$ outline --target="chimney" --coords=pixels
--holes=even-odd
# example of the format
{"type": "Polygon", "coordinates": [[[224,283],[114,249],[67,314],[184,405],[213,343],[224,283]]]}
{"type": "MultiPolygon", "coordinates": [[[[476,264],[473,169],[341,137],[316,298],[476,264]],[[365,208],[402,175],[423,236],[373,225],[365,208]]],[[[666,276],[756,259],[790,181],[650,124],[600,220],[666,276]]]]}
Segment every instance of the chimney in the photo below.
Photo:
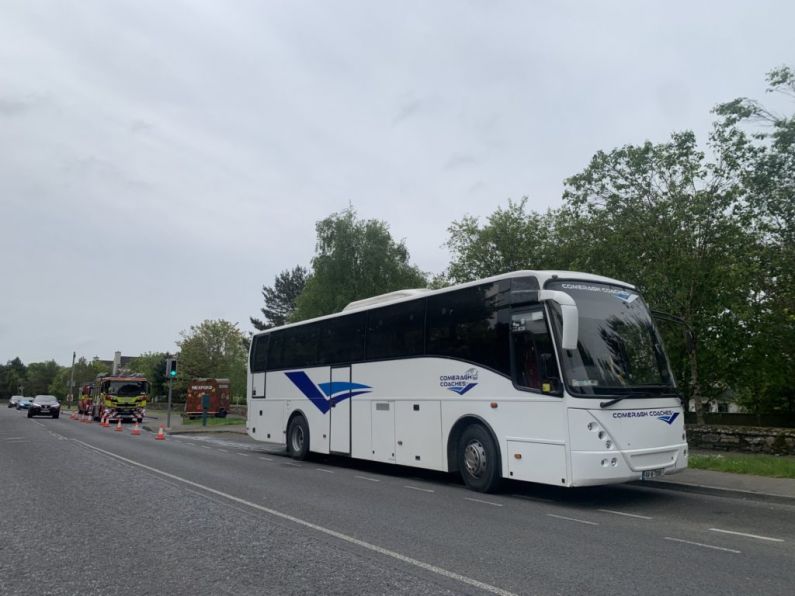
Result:
{"type": "Polygon", "coordinates": [[[114,354],[113,365],[112,375],[117,375],[119,371],[120,367],[121,357],[121,352],[117,350],[114,354]]]}

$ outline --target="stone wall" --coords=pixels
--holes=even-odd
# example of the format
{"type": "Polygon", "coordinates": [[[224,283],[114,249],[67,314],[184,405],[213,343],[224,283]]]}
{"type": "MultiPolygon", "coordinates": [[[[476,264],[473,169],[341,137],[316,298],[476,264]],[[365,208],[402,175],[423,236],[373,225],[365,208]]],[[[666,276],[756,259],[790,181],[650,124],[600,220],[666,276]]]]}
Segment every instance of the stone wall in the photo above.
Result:
{"type": "Polygon", "coordinates": [[[754,453],[762,453],[784,455],[795,455],[795,429],[727,426],[708,425],[704,426],[687,425],[686,431],[688,443],[691,448],[754,453]]]}

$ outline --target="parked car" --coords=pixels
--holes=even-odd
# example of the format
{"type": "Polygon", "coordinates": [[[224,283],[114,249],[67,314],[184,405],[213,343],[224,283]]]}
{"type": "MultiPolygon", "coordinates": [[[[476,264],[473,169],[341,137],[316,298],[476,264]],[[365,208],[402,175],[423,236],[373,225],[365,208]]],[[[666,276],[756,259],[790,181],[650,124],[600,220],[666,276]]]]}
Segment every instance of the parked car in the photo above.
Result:
{"type": "Polygon", "coordinates": [[[53,418],[58,418],[60,413],[60,404],[56,397],[51,395],[36,395],[29,407],[27,415],[29,419],[35,416],[50,416],[53,418]]]}
{"type": "Polygon", "coordinates": [[[16,407],[16,406],[19,401],[19,400],[23,399],[23,396],[17,395],[13,395],[15,396],[11,396],[8,402],[8,406],[9,408],[16,407]]]}
{"type": "Polygon", "coordinates": [[[16,410],[27,410],[30,406],[32,402],[33,398],[26,397],[22,397],[16,404],[16,410]]]}

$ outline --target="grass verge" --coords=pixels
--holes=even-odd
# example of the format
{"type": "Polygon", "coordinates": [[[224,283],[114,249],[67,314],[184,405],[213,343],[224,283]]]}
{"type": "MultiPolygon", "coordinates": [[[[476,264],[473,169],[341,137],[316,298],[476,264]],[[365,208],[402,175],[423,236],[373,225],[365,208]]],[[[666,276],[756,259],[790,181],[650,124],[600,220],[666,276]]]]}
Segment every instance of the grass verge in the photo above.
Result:
{"type": "Polygon", "coordinates": [[[723,453],[690,453],[688,465],[691,468],[781,478],[795,478],[795,456],[779,456],[763,454],[723,453]]]}
{"type": "MultiPolygon", "coordinates": [[[[245,425],[246,420],[243,418],[229,416],[225,418],[208,417],[207,422],[207,426],[241,425],[245,425]]],[[[190,419],[183,417],[183,425],[191,425],[202,426],[202,418],[190,419]]]]}

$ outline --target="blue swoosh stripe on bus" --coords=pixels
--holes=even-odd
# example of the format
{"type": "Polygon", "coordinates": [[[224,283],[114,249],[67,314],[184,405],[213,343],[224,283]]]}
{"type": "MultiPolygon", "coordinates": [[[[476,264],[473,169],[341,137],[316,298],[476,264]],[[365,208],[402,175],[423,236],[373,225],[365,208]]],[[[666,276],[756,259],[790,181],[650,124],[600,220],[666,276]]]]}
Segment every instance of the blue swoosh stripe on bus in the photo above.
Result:
{"type": "MultiPolygon", "coordinates": [[[[372,389],[371,387],[363,384],[348,382],[335,381],[328,383],[319,383],[318,387],[329,397],[343,391],[350,391],[360,389],[364,389],[368,390],[372,389]]],[[[370,391],[360,391],[355,394],[365,393],[370,391]]]]}
{"type": "Polygon", "coordinates": [[[330,405],[326,398],[308,376],[305,372],[299,371],[287,372],[285,374],[312,403],[324,414],[329,411],[330,405]]]}
{"type": "Polygon", "coordinates": [[[478,384],[476,383],[470,383],[463,387],[449,387],[450,390],[457,393],[457,394],[462,395],[464,394],[473,388],[478,384]]]}

